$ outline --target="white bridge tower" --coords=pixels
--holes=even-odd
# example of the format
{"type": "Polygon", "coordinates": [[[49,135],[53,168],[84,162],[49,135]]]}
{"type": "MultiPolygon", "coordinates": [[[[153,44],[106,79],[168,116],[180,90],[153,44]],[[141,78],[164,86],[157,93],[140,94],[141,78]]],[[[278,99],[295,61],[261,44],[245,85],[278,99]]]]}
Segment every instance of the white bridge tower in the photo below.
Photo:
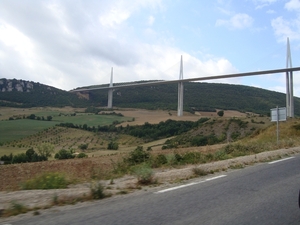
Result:
{"type": "MultiPolygon", "coordinates": [[[[112,88],[108,90],[108,104],[107,108],[112,108],[113,96],[113,90],[112,88]]],[[[111,76],[110,83],[109,87],[113,87],[113,68],[111,68],[111,76]]]]}
{"type": "MultiPolygon", "coordinates": [[[[178,117],[183,116],[183,88],[184,90],[183,82],[178,82],[178,117]]],[[[179,80],[183,80],[183,65],[182,54],[181,56],[180,69],[179,80]]]]}
{"type": "MultiPolygon", "coordinates": [[[[293,118],[294,116],[294,106],[293,87],[293,71],[287,71],[286,74],[286,102],[287,116],[293,118]]],[[[289,38],[287,38],[287,53],[286,64],[286,68],[292,68],[292,63],[290,47],[289,38]]]]}

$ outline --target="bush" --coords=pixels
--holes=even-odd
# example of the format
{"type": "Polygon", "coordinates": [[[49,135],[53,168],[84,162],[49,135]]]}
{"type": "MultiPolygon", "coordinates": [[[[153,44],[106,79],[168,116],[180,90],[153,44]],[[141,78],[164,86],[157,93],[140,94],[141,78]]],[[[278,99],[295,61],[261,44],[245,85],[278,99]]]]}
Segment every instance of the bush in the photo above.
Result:
{"type": "Polygon", "coordinates": [[[165,155],[161,154],[159,154],[158,156],[157,154],[156,161],[157,163],[161,165],[169,163],[168,162],[168,161],[165,155]]]}
{"type": "Polygon", "coordinates": [[[224,115],[224,111],[222,110],[221,110],[217,112],[217,115],[221,117],[224,115]]]}
{"type": "Polygon", "coordinates": [[[104,193],[104,189],[102,185],[99,183],[92,183],[90,189],[91,187],[91,194],[93,199],[102,199],[106,197],[104,193]]]}
{"type": "Polygon", "coordinates": [[[12,153],[8,155],[4,155],[0,157],[0,160],[5,162],[5,164],[7,164],[11,163],[13,158],[13,154],[12,153]]]}
{"type": "Polygon", "coordinates": [[[21,185],[23,190],[42,189],[56,189],[67,188],[68,183],[64,175],[57,173],[45,173],[32,179],[28,180],[21,185]]]}
{"type": "Polygon", "coordinates": [[[112,142],[108,143],[108,145],[107,149],[110,150],[118,150],[119,145],[118,144],[117,142],[110,141],[112,142]]]}
{"type": "Polygon", "coordinates": [[[137,148],[129,153],[129,157],[124,160],[129,163],[131,165],[139,164],[148,161],[150,158],[150,153],[144,150],[142,146],[138,146],[137,148]]]}
{"type": "Polygon", "coordinates": [[[79,147],[81,150],[86,150],[88,148],[88,144],[80,144],[79,147]]]}
{"type": "Polygon", "coordinates": [[[79,153],[77,156],[77,158],[87,158],[89,156],[84,153],[79,153]]]}
{"type": "Polygon", "coordinates": [[[60,151],[55,154],[55,158],[60,160],[65,159],[71,159],[76,157],[73,155],[73,151],[71,150],[70,150],[61,149],[60,151]]]}
{"type": "Polygon", "coordinates": [[[200,168],[195,167],[195,168],[192,169],[193,173],[198,176],[205,176],[209,173],[208,172],[200,168]]]}
{"type": "Polygon", "coordinates": [[[14,156],[13,156],[12,160],[12,164],[20,163],[24,163],[29,162],[29,160],[26,154],[25,153],[22,153],[18,154],[14,156]]]}
{"type": "Polygon", "coordinates": [[[153,183],[153,171],[150,166],[146,164],[142,164],[142,165],[137,166],[133,168],[133,174],[137,176],[138,182],[140,184],[146,185],[149,184],[153,183]]]}

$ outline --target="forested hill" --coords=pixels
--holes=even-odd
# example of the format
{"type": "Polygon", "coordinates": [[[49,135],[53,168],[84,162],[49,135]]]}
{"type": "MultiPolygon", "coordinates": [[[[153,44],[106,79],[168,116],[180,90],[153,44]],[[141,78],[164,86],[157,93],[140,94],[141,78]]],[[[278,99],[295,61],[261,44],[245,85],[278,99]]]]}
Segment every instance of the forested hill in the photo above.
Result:
{"type": "MultiPolygon", "coordinates": [[[[276,106],[283,107],[286,105],[286,98],[285,94],[247,86],[239,85],[208,83],[188,82],[184,84],[184,111],[215,111],[216,109],[233,110],[252,112],[263,114],[268,114],[271,108],[275,108],[276,106]]],[[[62,90],[35,82],[12,79],[13,80],[4,79],[0,79],[0,106],[26,107],[43,106],[51,106],[60,107],[65,106],[82,107],[93,106],[106,107],[108,99],[107,90],[97,90],[81,93],[73,93],[62,90]]],[[[119,107],[153,109],[162,109],[166,110],[170,109],[177,110],[178,94],[178,86],[175,82],[174,84],[167,84],[125,88],[115,88],[113,95],[113,107],[119,107]]],[[[300,116],[300,99],[295,97],[295,115],[300,116]]],[[[114,84],[114,86],[125,84],[114,84]]],[[[109,86],[107,84],[100,86],[109,86]]]]}
{"type": "Polygon", "coordinates": [[[51,106],[61,107],[65,106],[86,107],[91,103],[87,100],[79,97],[78,95],[49,86],[34,82],[14,79],[0,79],[0,106],[17,107],[21,107],[28,108],[26,107],[51,106]]]}
{"type": "MultiPolygon", "coordinates": [[[[271,108],[282,107],[286,107],[286,95],[278,92],[252,87],[240,85],[210,83],[188,82],[184,84],[184,100],[183,102],[185,111],[215,111],[216,109],[233,110],[252,112],[263,114],[268,114],[271,108]]],[[[122,88],[116,88],[113,95],[113,106],[118,107],[142,108],[149,109],[172,109],[177,110],[178,94],[178,86],[175,82],[174,84],[168,84],[122,88]]],[[[92,102],[97,102],[103,105],[107,105],[107,90],[94,90],[89,93],[89,97],[92,102]]],[[[300,115],[300,99],[295,96],[295,115],[300,115]]],[[[114,84],[114,86],[121,85],[123,84],[114,84]]]]}

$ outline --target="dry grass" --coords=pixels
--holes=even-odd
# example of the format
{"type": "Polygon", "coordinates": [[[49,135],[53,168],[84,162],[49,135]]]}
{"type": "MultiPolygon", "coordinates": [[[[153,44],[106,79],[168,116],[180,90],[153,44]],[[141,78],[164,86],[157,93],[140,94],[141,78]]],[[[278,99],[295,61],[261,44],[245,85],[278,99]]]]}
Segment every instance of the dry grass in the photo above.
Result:
{"type": "Polygon", "coordinates": [[[65,174],[67,179],[74,182],[81,182],[90,181],[94,177],[101,179],[107,179],[110,173],[113,169],[113,165],[112,160],[116,162],[122,158],[122,155],[115,155],[113,156],[105,156],[94,158],[77,159],[67,160],[57,160],[33,163],[18,164],[14,164],[10,165],[0,166],[0,191],[10,190],[11,191],[16,190],[20,190],[20,184],[25,181],[32,178],[47,172],[56,172],[60,173],[65,174]]]}
{"type": "MultiPolygon", "coordinates": [[[[89,158],[84,159],[62,160],[53,160],[46,162],[19,164],[0,166],[0,191],[9,190],[19,190],[21,183],[36,176],[46,172],[55,172],[64,173],[68,179],[77,182],[82,182],[89,181],[93,178],[98,179],[109,179],[116,162],[119,162],[128,152],[132,150],[138,145],[143,145],[146,150],[147,146],[152,148],[152,154],[172,154],[176,151],[181,153],[194,151],[204,153],[213,153],[220,149],[223,145],[219,145],[200,147],[194,147],[178,149],[161,150],[161,147],[165,140],[161,140],[145,144],[139,139],[124,135],[119,137],[119,151],[110,151],[106,150],[107,142],[111,137],[98,137],[88,132],[80,130],[73,130],[71,136],[69,130],[60,127],[59,138],[56,150],[63,148],[68,148],[73,146],[76,150],[79,144],[84,143],[90,143],[88,152],[89,158]]],[[[127,117],[134,117],[136,121],[128,122],[131,125],[138,124],[144,124],[145,122],[156,123],[169,119],[178,120],[189,120],[196,121],[203,116],[185,113],[183,117],[177,117],[177,112],[163,111],[133,110],[117,110],[116,113],[121,113],[127,117]]],[[[34,136],[28,139],[22,140],[26,146],[28,142],[36,140],[39,143],[47,142],[55,136],[44,134],[38,137],[34,136]]],[[[16,114],[21,112],[34,113],[41,108],[35,109],[16,109],[16,114]]],[[[225,116],[239,116],[246,115],[234,111],[225,111],[225,116]]],[[[70,108],[63,108],[67,113],[75,109],[70,108]]],[[[6,111],[1,109],[2,116],[8,116],[6,111]]],[[[58,109],[47,108],[47,110],[56,110],[58,109]]],[[[28,149],[28,147],[24,147],[24,151],[28,149]]],[[[18,152],[22,150],[18,148],[18,152]]],[[[122,124],[124,126],[127,122],[122,124]]]]}

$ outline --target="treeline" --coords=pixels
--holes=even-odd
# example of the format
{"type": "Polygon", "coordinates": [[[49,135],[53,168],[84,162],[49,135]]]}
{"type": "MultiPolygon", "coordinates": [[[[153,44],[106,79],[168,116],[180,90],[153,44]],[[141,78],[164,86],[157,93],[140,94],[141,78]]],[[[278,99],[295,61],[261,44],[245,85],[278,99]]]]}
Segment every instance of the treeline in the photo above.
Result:
{"type": "Polygon", "coordinates": [[[28,116],[22,115],[13,116],[9,117],[9,120],[13,120],[26,119],[36,120],[51,121],[53,117],[51,116],[45,116],[47,117],[41,116],[37,116],[34,114],[32,114],[28,116]]]}
{"type": "MultiPolygon", "coordinates": [[[[0,157],[0,161],[4,161],[4,164],[12,164],[25,163],[34,162],[47,161],[54,151],[54,146],[49,144],[42,144],[44,145],[38,146],[38,148],[36,152],[33,148],[28,149],[25,153],[21,153],[14,155],[12,153],[8,155],[4,155],[0,157]]],[[[84,153],[82,152],[77,155],[75,155],[75,151],[71,149],[68,150],[62,149],[55,154],[54,158],[59,160],[66,159],[80,158],[84,158],[89,157],[84,153]]]]}
{"type": "Polygon", "coordinates": [[[50,152],[47,150],[40,148],[39,148],[37,152],[32,148],[30,148],[24,153],[22,153],[14,155],[12,153],[8,155],[4,155],[0,157],[0,160],[4,162],[4,164],[10,164],[25,163],[32,162],[47,161],[48,159],[51,155],[51,150],[50,152]]]}
{"type": "Polygon", "coordinates": [[[176,121],[170,119],[164,122],[160,122],[159,124],[151,124],[147,122],[143,125],[127,126],[126,127],[120,126],[116,127],[115,125],[103,126],[99,126],[95,127],[95,126],[90,127],[85,124],[83,125],[78,125],[71,123],[61,123],[56,126],[59,126],[80,129],[95,132],[117,132],[133,136],[144,139],[146,141],[151,141],[169,137],[182,134],[194,128],[196,128],[201,124],[209,120],[209,118],[202,118],[195,122],[189,121],[176,121]]]}

